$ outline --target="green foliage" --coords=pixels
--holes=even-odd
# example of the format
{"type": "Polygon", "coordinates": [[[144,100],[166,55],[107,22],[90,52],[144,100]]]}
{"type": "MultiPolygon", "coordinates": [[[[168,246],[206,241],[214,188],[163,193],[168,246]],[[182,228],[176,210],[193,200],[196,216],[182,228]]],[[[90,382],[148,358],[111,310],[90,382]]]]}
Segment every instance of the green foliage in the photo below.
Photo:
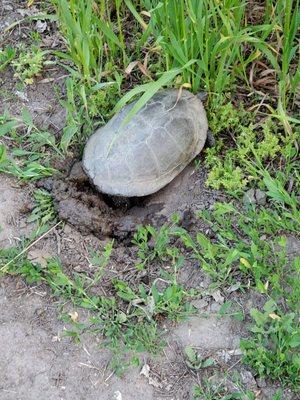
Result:
{"type": "Polygon", "coordinates": [[[251,313],[254,323],[251,328],[252,335],[249,339],[241,341],[241,347],[245,354],[245,362],[249,364],[263,377],[271,377],[299,389],[300,385],[300,330],[298,322],[299,316],[292,312],[288,313],[286,311],[280,310],[274,301],[271,300],[265,303],[264,308],[262,312],[256,309],[252,309],[251,313]]]}
{"type": "Polygon", "coordinates": [[[56,170],[49,165],[53,155],[50,150],[54,151],[59,157],[61,154],[56,144],[56,140],[54,134],[40,129],[36,127],[28,110],[24,108],[20,117],[14,117],[6,113],[0,116],[0,135],[8,139],[7,141],[12,143],[11,151],[7,151],[5,145],[1,145],[0,168],[0,172],[5,172],[23,180],[32,180],[39,179],[43,177],[51,176],[56,170]]]}
{"type": "MultiPolygon", "coordinates": [[[[233,400],[237,399],[244,400],[255,400],[256,396],[252,391],[248,390],[245,391],[241,389],[239,391],[235,391],[229,394],[229,390],[226,387],[225,383],[221,379],[220,383],[216,384],[211,383],[209,379],[204,379],[201,385],[194,387],[194,400],[198,399],[203,400],[233,400]]],[[[276,400],[275,398],[272,400],[276,400]]]]}
{"type": "Polygon", "coordinates": [[[56,221],[56,213],[55,208],[53,203],[53,199],[50,193],[43,189],[37,189],[34,194],[34,199],[36,204],[28,220],[31,222],[36,221],[42,226],[56,221]]]}
{"type": "Polygon", "coordinates": [[[115,74],[115,81],[102,82],[91,87],[85,84],[75,75],[71,78],[66,78],[66,91],[67,95],[65,99],[61,101],[62,106],[66,108],[67,112],[66,122],[60,142],[61,149],[66,152],[71,144],[85,140],[92,132],[95,126],[95,117],[99,121],[97,125],[106,122],[112,111],[115,101],[115,96],[119,93],[120,79],[119,75],[115,74]]]}
{"type": "Polygon", "coordinates": [[[153,227],[148,225],[149,226],[140,226],[134,236],[132,243],[138,246],[138,250],[137,254],[141,262],[135,265],[137,269],[143,269],[145,265],[156,258],[163,259],[168,255],[168,251],[167,247],[170,239],[169,234],[169,227],[164,225],[161,229],[157,230],[153,227]],[[149,242],[150,238],[152,241],[152,245],[150,246],[149,242]]]}
{"type": "Polygon", "coordinates": [[[300,23],[299,0],[281,0],[274,2],[269,0],[268,3],[274,7],[274,11],[272,17],[266,14],[266,17],[272,18],[275,29],[276,27],[277,42],[278,46],[276,50],[273,46],[266,42],[259,42],[257,45],[258,49],[261,51],[271,64],[277,74],[279,95],[279,113],[284,120],[284,124],[288,124],[284,113],[287,108],[290,98],[296,94],[297,86],[300,81],[300,75],[299,62],[295,61],[296,54],[299,52],[299,45],[297,37],[297,33],[300,23]],[[278,50],[280,53],[280,60],[278,57],[278,50]]]}
{"type": "Polygon", "coordinates": [[[41,50],[37,47],[33,46],[30,51],[21,50],[19,57],[12,61],[12,65],[15,71],[15,77],[19,78],[19,79],[26,84],[33,84],[33,78],[40,74],[43,68],[44,64],[44,57],[47,52],[41,50]]]}
{"type": "Polygon", "coordinates": [[[253,185],[261,182],[261,174],[260,169],[263,164],[275,162],[281,158],[282,162],[288,162],[291,158],[295,157],[295,146],[293,146],[293,139],[297,140],[298,133],[295,128],[295,133],[287,137],[280,131],[273,119],[269,118],[261,125],[254,124],[250,112],[246,113],[243,109],[234,107],[232,103],[228,101],[224,103],[224,97],[219,97],[211,101],[208,115],[209,119],[209,125],[214,133],[220,135],[215,146],[206,150],[206,154],[205,163],[208,170],[208,176],[206,184],[216,189],[223,188],[231,194],[241,194],[247,185],[253,185]],[[232,147],[228,147],[227,139],[234,143],[232,147]]]}
{"type": "Polygon", "coordinates": [[[174,68],[183,67],[181,83],[190,83],[193,91],[204,88],[208,91],[223,92],[233,81],[232,68],[240,62],[243,58],[242,50],[245,43],[255,41],[251,27],[243,27],[246,3],[233,0],[221,3],[208,0],[200,3],[196,1],[173,1],[143,0],[143,3],[151,14],[150,26],[157,42],[162,48],[167,68],[174,68]],[[190,60],[195,60],[195,63],[188,67],[184,67],[190,60]]]}
{"type": "Polygon", "coordinates": [[[122,2],[116,0],[117,21],[112,21],[111,14],[111,10],[106,1],[101,0],[97,3],[83,0],[76,1],[56,0],[55,2],[62,32],[65,38],[68,48],[68,53],[56,53],[61,57],[74,63],[84,80],[88,81],[92,80],[96,83],[101,81],[102,75],[115,64],[121,54],[124,62],[123,68],[127,62],[127,58],[125,50],[124,37],[122,29],[120,8],[122,2]],[[118,29],[117,35],[114,31],[118,29]]]}
{"type": "Polygon", "coordinates": [[[7,46],[3,49],[0,49],[0,71],[4,70],[11,62],[14,58],[16,54],[16,50],[12,47],[11,46],[7,46]]]}
{"type": "MultiPolygon", "coordinates": [[[[190,295],[177,283],[176,274],[178,265],[167,275],[154,281],[149,289],[145,284],[140,284],[137,288],[129,286],[127,282],[113,279],[112,284],[115,295],[108,297],[97,294],[97,286],[103,277],[105,268],[108,264],[113,250],[113,242],[107,242],[102,254],[91,250],[90,264],[96,269],[92,276],[75,273],[70,276],[65,273],[59,261],[55,259],[48,259],[46,267],[29,261],[26,257],[26,252],[31,242],[27,240],[23,243],[22,248],[0,249],[0,263],[5,266],[0,269],[1,273],[18,274],[25,278],[28,283],[47,283],[51,288],[55,296],[60,297],[70,302],[75,307],[82,307],[91,311],[91,319],[89,324],[78,323],[67,318],[68,322],[72,323],[72,329],[67,330],[67,334],[79,341],[82,332],[88,330],[103,335],[105,339],[105,343],[115,354],[112,365],[121,373],[127,364],[123,362],[118,364],[115,360],[120,360],[127,351],[141,352],[146,350],[156,353],[160,350],[162,344],[156,320],[158,318],[168,318],[177,322],[185,317],[193,310],[188,301],[190,295]],[[162,288],[158,289],[158,281],[163,283],[162,288]]],[[[48,199],[47,197],[46,208],[48,213],[48,199]]],[[[43,202],[45,194],[43,192],[42,196],[43,202]]],[[[41,208],[44,214],[45,208],[41,208]]]]}
{"type": "Polygon", "coordinates": [[[205,359],[201,357],[193,347],[187,346],[184,350],[187,359],[186,362],[188,367],[195,370],[198,370],[202,368],[206,368],[215,364],[214,360],[211,358],[207,358],[205,359]]]}

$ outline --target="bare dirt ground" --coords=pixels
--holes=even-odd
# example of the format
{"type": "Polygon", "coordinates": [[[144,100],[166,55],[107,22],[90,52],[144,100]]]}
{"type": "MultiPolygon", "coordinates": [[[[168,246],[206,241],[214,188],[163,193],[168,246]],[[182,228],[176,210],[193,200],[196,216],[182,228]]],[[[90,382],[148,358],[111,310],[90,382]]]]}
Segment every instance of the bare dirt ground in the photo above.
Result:
{"type": "MultiPolygon", "coordinates": [[[[1,313],[0,320],[0,400],[33,400],[41,398],[46,400],[59,399],[121,399],[125,400],[150,399],[192,399],[192,388],[199,380],[200,375],[188,369],[185,363],[183,353],[185,346],[192,345],[203,355],[213,357],[221,368],[213,377],[219,383],[223,381],[232,391],[237,390],[236,378],[242,386],[257,393],[258,399],[271,399],[277,388],[264,383],[257,382],[249,370],[245,369],[240,362],[239,339],[245,335],[244,327],[232,318],[216,316],[221,304],[211,296],[205,296],[194,303],[201,315],[192,317],[187,322],[174,326],[166,326],[166,337],[167,345],[162,355],[155,359],[145,354],[141,361],[151,369],[148,376],[140,375],[143,366],[132,368],[121,378],[114,375],[107,367],[111,356],[109,351],[99,347],[101,339],[94,336],[84,336],[80,345],[63,336],[65,326],[60,320],[59,305],[44,286],[28,286],[21,278],[7,277],[1,279],[0,294],[1,313]]],[[[91,244],[98,248],[103,247],[103,242],[92,235],[83,235],[70,225],[66,224],[63,228],[59,228],[30,250],[33,256],[38,257],[60,256],[66,269],[90,269],[87,260],[87,246],[91,244]]],[[[19,242],[21,236],[30,233],[31,226],[26,223],[24,205],[30,196],[31,188],[27,186],[20,187],[15,180],[2,175],[0,179],[0,224],[4,228],[0,235],[1,247],[7,247],[19,242]]],[[[110,273],[120,273],[124,277],[130,268],[130,252],[121,246],[116,249],[110,273]]],[[[207,287],[208,282],[188,267],[181,278],[185,282],[193,281],[193,286],[207,287]]],[[[259,296],[251,293],[242,299],[245,308],[250,308],[260,302],[259,296]]],[[[289,243],[290,252],[294,254],[299,250],[299,243],[293,238],[289,243]]],[[[288,390],[285,394],[287,399],[296,399],[288,390]]],[[[79,310],[79,318],[86,318],[86,312],[79,310]]]]}
{"type": "MultiPolygon", "coordinates": [[[[166,346],[160,357],[154,358],[146,354],[142,358],[143,366],[130,368],[123,377],[117,377],[108,367],[111,356],[108,350],[100,348],[101,339],[90,335],[83,336],[81,344],[77,344],[63,335],[65,325],[60,319],[60,305],[45,286],[29,286],[19,277],[2,277],[0,281],[0,400],[94,400],[151,400],[171,399],[176,400],[192,399],[192,387],[199,382],[201,372],[194,372],[187,368],[183,355],[184,347],[188,345],[195,346],[201,354],[214,358],[219,366],[218,370],[211,379],[218,384],[223,383],[232,391],[237,390],[236,382],[237,378],[243,388],[253,391],[259,400],[270,400],[278,388],[265,382],[256,381],[251,371],[242,366],[239,339],[246,335],[245,326],[230,317],[219,317],[217,314],[223,300],[206,295],[194,304],[200,314],[179,325],[166,325],[166,346]]],[[[11,70],[1,76],[0,113],[7,109],[14,115],[18,115],[23,106],[28,107],[38,126],[48,126],[58,137],[64,124],[65,111],[59,104],[54,89],[54,85],[61,85],[63,73],[60,69],[47,69],[43,77],[33,85],[19,89],[11,70]]],[[[200,209],[209,209],[216,200],[224,199],[223,194],[204,189],[205,173],[195,170],[193,163],[165,189],[148,199],[142,207],[136,207],[133,212],[135,217],[145,213],[145,209],[155,210],[156,216],[167,217],[175,211],[179,212],[186,227],[196,228],[190,214],[200,209]]],[[[82,233],[77,224],[66,224],[59,226],[30,250],[32,258],[40,259],[58,256],[66,270],[90,271],[91,267],[88,261],[88,248],[103,249],[106,241],[89,232],[82,233]]],[[[27,220],[32,203],[33,184],[21,185],[14,179],[2,174],[0,180],[0,248],[5,248],[18,244],[21,238],[29,235],[34,227],[27,220]]],[[[114,251],[108,273],[126,279],[132,271],[132,249],[121,242],[114,251]]],[[[26,8],[26,2],[2,0],[0,4],[0,32],[13,22],[38,10],[26,8]]],[[[206,289],[210,282],[188,264],[180,278],[186,286],[192,281],[194,286],[206,289]]],[[[28,39],[28,32],[17,27],[10,32],[5,44],[28,39]]],[[[261,301],[258,295],[250,293],[238,300],[243,302],[245,308],[249,309],[261,301]]],[[[48,47],[55,46],[57,35],[49,24],[47,35],[43,40],[48,47]]],[[[299,242],[292,238],[290,247],[293,254],[299,251],[299,242]]],[[[286,390],[284,399],[296,399],[295,395],[286,390]]],[[[87,317],[87,312],[78,310],[79,320],[87,317]]],[[[236,299],[234,293],[226,298],[236,299]]]]}

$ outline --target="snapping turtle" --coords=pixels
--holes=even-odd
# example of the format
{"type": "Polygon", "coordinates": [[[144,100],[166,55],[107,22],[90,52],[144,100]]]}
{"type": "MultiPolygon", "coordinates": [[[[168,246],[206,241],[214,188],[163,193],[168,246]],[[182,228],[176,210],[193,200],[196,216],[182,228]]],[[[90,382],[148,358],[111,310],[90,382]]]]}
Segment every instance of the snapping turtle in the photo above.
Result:
{"type": "Polygon", "coordinates": [[[188,165],[203,148],[208,137],[208,126],[205,112],[200,98],[185,90],[181,92],[175,89],[161,90],[155,95],[131,118],[127,124],[122,123],[136,102],[126,105],[107,124],[96,131],[89,139],[85,147],[82,164],[84,170],[92,182],[99,191],[110,195],[126,197],[146,196],[159,190],[171,181],[188,165]]]}

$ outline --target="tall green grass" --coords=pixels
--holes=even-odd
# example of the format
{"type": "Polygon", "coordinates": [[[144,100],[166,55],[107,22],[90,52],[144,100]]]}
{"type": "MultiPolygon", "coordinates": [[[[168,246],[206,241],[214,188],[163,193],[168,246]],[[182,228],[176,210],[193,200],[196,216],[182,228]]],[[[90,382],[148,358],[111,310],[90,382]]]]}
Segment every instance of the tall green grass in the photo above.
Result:
{"type": "Polygon", "coordinates": [[[115,0],[116,12],[116,21],[112,22],[110,2],[103,0],[96,2],[88,0],[55,0],[55,4],[60,23],[60,27],[66,42],[67,48],[67,52],[58,54],[63,58],[74,63],[78,71],[87,82],[91,80],[99,82],[106,68],[112,68],[117,61],[119,65],[126,67],[127,59],[123,32],[122,30],[121,11],[122,0],[115,0]],[[122,61],[119,61],[120,57],[122,61]]]}
{"type": "MultiPolygon", "coordinates": [[[[290,133],[291,129],[289,124],[290,118],[286,115],[286,111],[295,98],[300,82],[300,38],[299,34],[300,20],[299,0],[267,0],[266,9],[270,12],[265,16],[272,21],[273,25],[272,35],[265,41],[257,44],[257,48],[261,51],[263,56],[267,59],[276,73],[278,89],[278,105],[277,110],[279,119],[281,119],[286,130],[290,133]]],[[[293,119],[293,123],[299,123],[300,121],[293,119]]]]}
{"type": "MultiPolygon", "coordinates": [[[[295,60],[299,54],[299,40],[297,36],[300,21],[299,0],[266,0],[261,15],[255,15],[252,9],[253,5],[244,0],[106,0],[53,0],[56,6],[61,28],[68,50],[58,54],[74,64],[79,75],[86,82],[97,84],[105,77],[115,71],[122,76],[131,59],[143,61],[144,55],[140,49],[146,50],[152,74],[156,74],[156,80],[133,87],[116,105],[114,112],[135,96],[142,94],[139,102],[133,109],[129,118],[143,106],[161,87],[171,85],[189,87],[194,93],[204,89],[211,95],[229,91],[234,92],[237,84],[242,84],[252,90],[249,83],[250,67],[256,59],[261,60],[276,73],[278,98],[278,110],[273,110],[273,114],[282,121],[286,130],[290,131],[289,123],[291,119],[287,115],[287,110],[292,101],[300,81],[300,69],[295,60]],[[140,29],[139,35],[128,33],[135,19],[140,29]]],[[[83,87],[82,96],[86,109],[88,105],[87,96],[83,87]]],[[[75,67],[69,66],[70,71],[75,67]]]]}
{"type": "Polygon", "coordinates": [[[193,91],[197,91],[201,88],[211,92],[221,92],[227,89],[234,78],[233,69],[243,58],[243,43],[256,40],[250,28],[244,28],[246,3],[239,0],[229,0],[222,2],[214,0],[205,0],[201,1],[195,0],[143,0],[144,5],[151,15],[150,24],[158,44],[161,46],[167,69],[182,67],[192,60],[197,61],[182,71],[182,83],[190,83],[193,91]]]}
{"type": "MultiPolygon", "coordinates": [[[[180,69],[180,75],[175,73],[177,85],[186,85],[194,92],[205,90],[211,94],[235,90],[235,85],[239,82],[251,89],[248,81],[249,77],[249,69],[253,61],[257,59],[265,61],[275,70],[277,81],[278,103],[277,111],[274,111],[275,116],[282,120],[284,127],[289,131],[289,118],[286,114],[290,101],[295,94],[300,80],[300,70],[296,63],[299,52],[299,39],[297,35],[300,21],[299,0],[266,0],[263,15],[254,15],[249,2],[237,0],[226,0],[221,2],[217,0],[141,0],[141,5],[150,15],[149,27],[147,34],[147,39],[154,37],[157,45],[161,47],[161,54],[165,62],[165,69],[170,72],[180,69]],[[249,13],[255,22],[249,25],[249,13]]],[[[158,82],[148,84],[147,92],[151,92],[158,82]]],[[[136,93],[136,87],[131,93],[136,93]]],[[[128,93],[126,98],[132,97],[128,93]]],[[[144,100],[148,97],[145,93],[144,100]]],[[[140,102],[140,107],[145,102],[140,102]]]]}

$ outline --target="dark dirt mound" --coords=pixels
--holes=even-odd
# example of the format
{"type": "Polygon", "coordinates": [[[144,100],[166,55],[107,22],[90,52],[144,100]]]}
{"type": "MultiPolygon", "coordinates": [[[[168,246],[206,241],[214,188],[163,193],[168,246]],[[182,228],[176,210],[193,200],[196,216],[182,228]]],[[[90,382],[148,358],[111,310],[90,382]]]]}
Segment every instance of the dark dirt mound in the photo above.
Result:
{"type": "Polygon", "coordinates": [[[174,212],[179,213],[182,225],[188,227],[194,223],[194,215],[196,211],[210,207],[221,195],[205,188],[205,180],[206,174],[204,170],[195,170],[192,165],[188,166],[180,175],[164,188],[153,195],[141,198],[123,199],[106,196],[98,192],[89,182],[81,167],[80,162],[76,162],[72,167],[67,177],[43,180],[39,185],[52,193],[60,219],[65,221],[76,227],[82,234],[92,234],[99,238],[112,237],[121,240],[130,239],[138,225],[150,224],[155,226],[162,225],[174,212]]]}

